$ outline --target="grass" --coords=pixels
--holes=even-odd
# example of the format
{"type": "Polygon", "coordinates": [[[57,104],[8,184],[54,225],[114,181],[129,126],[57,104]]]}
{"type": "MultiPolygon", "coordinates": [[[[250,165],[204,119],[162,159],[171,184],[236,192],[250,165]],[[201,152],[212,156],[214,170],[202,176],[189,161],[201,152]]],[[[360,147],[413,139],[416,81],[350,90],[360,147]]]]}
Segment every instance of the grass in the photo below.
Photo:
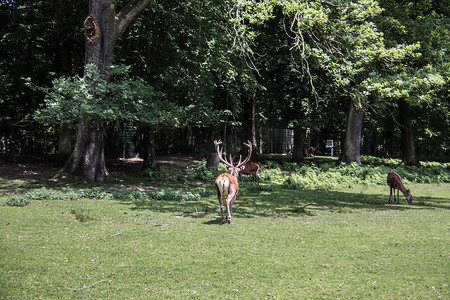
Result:
{"type": "Polygon", "coordinates": [[[231,225],[220,225],[219,209],[211,181],[197,180],[193,189],[186,189],[185,178],[169,187],[163,187],[160,177],[149,182],[144,178],[127,179],[130,187],[149,187],[144,191],[122,188],[124,177],[112,178],[102,186],[70,182],[28,181],[10,185],[14,178],[0,178],[1,201],[6,201],[10,192],[32,201],[26,206],[0,206],[0,299],[126,298],[131,299],[269,299],[320,299],[324,298],[425,299],[449,298],[450,265],[448,256],[450,220],[448,212],[450,208],[449,183],[420,183],[408,180],[407,187],[412,191],[414,205],[409,206],[403,198],[400,205],[387,204],[389,189],[384,185],[355,182],[349,179],[337,186],[293,187],[284,183],[289,176],[300,171],[273,166],[274,171],[269,175],[278,180],[277,184],[264,179],[259,186],[248,179],[241,181],[241,189],[233,209],[231,225]]]}

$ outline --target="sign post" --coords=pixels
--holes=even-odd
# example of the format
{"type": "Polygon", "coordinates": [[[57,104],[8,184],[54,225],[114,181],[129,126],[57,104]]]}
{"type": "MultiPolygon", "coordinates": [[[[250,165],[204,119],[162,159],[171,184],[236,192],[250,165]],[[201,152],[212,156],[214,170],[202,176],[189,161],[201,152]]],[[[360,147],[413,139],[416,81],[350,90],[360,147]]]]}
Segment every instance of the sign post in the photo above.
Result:
{"type": "Polygon", "coordinates": [[[333,156],[334,142],[334,140],[327,140],[326,143],[326,149],[331,149],[331,156],[333,156]]]}

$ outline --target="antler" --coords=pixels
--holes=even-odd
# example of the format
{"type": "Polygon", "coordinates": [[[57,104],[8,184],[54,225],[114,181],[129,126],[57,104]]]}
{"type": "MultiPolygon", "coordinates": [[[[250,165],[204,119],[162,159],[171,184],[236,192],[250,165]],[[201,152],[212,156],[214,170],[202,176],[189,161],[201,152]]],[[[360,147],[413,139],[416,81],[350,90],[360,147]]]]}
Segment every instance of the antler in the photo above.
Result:
{"type": "MultiPolygon", "coordinates": [[[[229,161],[226,160],[226,156],[224,160],[222,153],[223,149],[219,149],[219,145],[223,142],[219,140],[214,141],[214,142],[219,160],[225,164],[229,167],[234,167],[233,160],[231,154],[229,157],[229,161]]],[[[242,160],[242,155],[240,155],[239,161],[235,168],[238,168],[245,164],[250,160],[252,152],[252,145],[250,141],[246,141],[248,142],[243,144],[248,147],[249,151],[247,158],[244,161],[240,161],[242,160]]]]}
{"type": "Polygon", "coordinates": [[[240,158],[238,163],[236,167],[237,168],[242,167],[240,166],[244,165],[250,160],[252,152],[252,145],[250,141],[248,139],[247,143],[244,143],[244,145],[248,147],[249,151],[247,158],[242,162],[241,163],[242,155],[240,155],[240,158]]]}
{"type": "Polygon", "coordinates": [[[223,149],[219,149],[219,145],[223,144],[222,143],[222,141],[218,140],[214,141],[214,142],[216,149],[216,150],[219,160],[229,167],[233,167],[233,163],[230,155],[230,162],[227,161],[226,158],[224,160],[222,153],[223,149]]]}

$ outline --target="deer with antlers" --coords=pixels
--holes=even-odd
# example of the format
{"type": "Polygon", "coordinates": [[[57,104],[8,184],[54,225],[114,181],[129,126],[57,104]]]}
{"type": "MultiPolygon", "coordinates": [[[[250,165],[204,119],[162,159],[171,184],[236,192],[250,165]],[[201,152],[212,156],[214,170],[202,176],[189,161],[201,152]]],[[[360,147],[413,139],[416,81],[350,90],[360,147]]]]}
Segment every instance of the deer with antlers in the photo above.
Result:
{"type": "Polygon", "coordinates": [[[216,178],[215,182],[215,186],[220,206],[222,219],[221,223],[224,224],[223,208],[223,204],[225,204],[226,210],[226,220],[229,225],[231,222],[231,214],[232,206],[236,198],[239,189],[238,180],[238,175],[250,158],[252,153],[252,145],[249,140],[248,142],[243,144],[248,147],[248,156],[243,162],[241,155],[238,162],[235,166],[231,154],[228,160],[222,156],[223,149],[219,149],[219,146],[223,143],[219,140],[214,142],[217,154],[220,161],[226,165],[230,173],[225,173],[221,174],[216,178]]]}
{"type": "Polygon", "coordinates": [[[412,196],[410,192],[410,190],[406,189],[404,185],[402,184],[401,177],[396,173],[392,171],[388,173],[387,179],[387,183],[390,188],[390,196],[388,202],[389,203],[391,203],[391,198],[393,193],[394,194],[393,201],[394,204],[395,202],[395,190],[397,190],[397,202],[399,205],[399,191],[403,191],[402,192],[406,198],[409,205],[412,205],[412,196]]]}

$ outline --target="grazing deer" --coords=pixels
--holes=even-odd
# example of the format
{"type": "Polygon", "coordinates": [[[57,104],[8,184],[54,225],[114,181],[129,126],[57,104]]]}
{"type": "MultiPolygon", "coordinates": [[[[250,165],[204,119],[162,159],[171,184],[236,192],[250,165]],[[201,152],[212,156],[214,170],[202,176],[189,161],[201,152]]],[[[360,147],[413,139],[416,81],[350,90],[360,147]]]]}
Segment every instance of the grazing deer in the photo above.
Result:
{"type": "Polygon", "coordinates": [[[243,156],[240,156],[239,161],[235,166],[231,155],[229,157],[229,161],[222,157],[222,153],[223,149],[219,149],[219,145],[223,143],[220,141],[214,141],[214,142],[219,160],[225,164],[230,172],[231,173],[224,173],[219,175],[215,181],[215,186],[220,206],[222,219],[221,223],[224,224],[223,209],[223,202],[226,207],[226,219],[228,224],[232,223],[231,222],[231,214],[232,206],[236,198],[239,188],[237,177],[240,171],[243,167],[249,160],[251,156],[252,152],[252,146],[250,142],[244,143],[248,148],[249,152],[247,158],[241,162],[243,156]]]}
{"type": "Polygon", "coordinates": [[[247,175],[253,175],[254,182],[255,181],[259,183],[259,179],[258,172],[260,167],[259,164],[252,162],[248,162],[244,167],[239,173],[239,175],[238,177],[240,181],[242,177],[242,174],[247,175]]]}
{"type": "Polygon", "coordinates": [[[316,153],[317,147],[307,146],[305,146],[304,149],[304,156],[309,157],[314,157],[315,153],[316,153]]]}
{"type": "Polygon", "coordinates": [[[395,203],[395,191],[397,188],[397,203],[399,203],[399,189],[403,193],[406,198],[409,205],[412,205],[412,196],[409,189],[408,191],[402,183],[401,178],[397,173],[396,173],[392,171],[388,173],[387,179],[387,183],[390,188],[390,196],[388,202],[389,203],[391,203],[391,198],[393,193],[394,195],[393,203],[395,203]]]}

